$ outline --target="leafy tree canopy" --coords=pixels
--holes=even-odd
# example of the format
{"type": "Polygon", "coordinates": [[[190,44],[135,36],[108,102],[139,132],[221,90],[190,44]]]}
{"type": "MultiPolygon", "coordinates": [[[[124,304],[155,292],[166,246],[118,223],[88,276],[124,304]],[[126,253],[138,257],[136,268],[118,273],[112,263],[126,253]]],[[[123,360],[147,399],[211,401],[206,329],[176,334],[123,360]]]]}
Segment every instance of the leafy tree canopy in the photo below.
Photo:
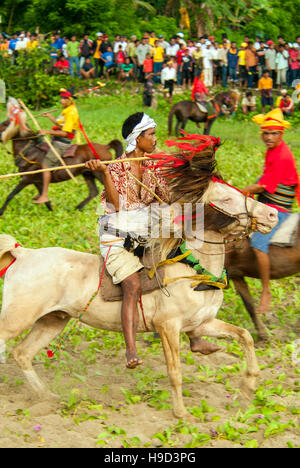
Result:
{"type": "Polygon", "coordinates": [[[67,34],[74,33],[82,35],[85,30],[92,34],[98,31],[104,31],[111,35],[122,33],[128,35],[135,34],[139,36],[146,30],[153,30],[158,33],[162,33],[167,37],[175,33],[180,27],[188,32],[188,25],[184,23],[182,15],[182,8],[186,8],[189,15],[191,36],[196,37],[205,33],[212,33],[220,38],[222,33],[226,33],[230,37],[239,38],[246,34],[252,37],[259,34],[266,38],[274,38],[281,34],[289,41],[293,41],[300,30],[300,17],[299,0],[241,0],[183,0],[44,0],[1,0],[0,13],[2,20],[1,29],[10,33],[16,30],[24,29],[33,31],[36,26],[40,26],[40,31],[44,33],[60,30],[67,34]]]}

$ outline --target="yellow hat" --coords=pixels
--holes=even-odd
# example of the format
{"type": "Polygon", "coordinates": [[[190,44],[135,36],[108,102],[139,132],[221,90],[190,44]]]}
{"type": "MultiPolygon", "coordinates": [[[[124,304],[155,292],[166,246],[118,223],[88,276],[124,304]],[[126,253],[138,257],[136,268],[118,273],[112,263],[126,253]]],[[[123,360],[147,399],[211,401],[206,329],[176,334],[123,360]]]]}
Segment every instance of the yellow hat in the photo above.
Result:
{"type": "Polygon", "coordinates": [[[275,108],[267,114],[266,115],[262,114],[257,115],[252,118],[253,121],[257,124],[261,126],[261,129],[267,128],[272,129],[279,129],[283,130],[286,128],[290,128],[290,123],[284,120],[282,112],[279,108],[275,108]]]}
{"type": "Polygon", "coordinates": [[[248,46],[249,45],[245,42],[244,41],[241,45],[241,47],[245,47],[244,48],[248,46]]]}

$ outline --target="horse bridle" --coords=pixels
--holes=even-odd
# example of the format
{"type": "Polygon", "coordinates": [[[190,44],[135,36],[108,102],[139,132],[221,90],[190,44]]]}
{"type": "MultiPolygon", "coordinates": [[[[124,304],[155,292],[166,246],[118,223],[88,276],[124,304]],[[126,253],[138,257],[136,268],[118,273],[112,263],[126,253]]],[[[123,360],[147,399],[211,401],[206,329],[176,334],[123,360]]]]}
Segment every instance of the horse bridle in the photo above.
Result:
{"type": "Polygon", "coordinates": [[[221,245],[225,245],[236,242],[236,241],[240,241],[248,237],[252,232],[256,231],[258,223],[257,218],[251,215],[248,209],[247,202],[249,198],[254,198],[250,194],[246,194],[237,188],[229,184],[228,183],[213,176],[211,181],[221,183],[227,185],[232,188],[233,188],[243,194],[245,202],[245,211],[234,215],[225,211],[225,210],[217,206],[212,203],[207,204],[215,210],[232,218],[237,220],[239,224],[237,225],[241,225],[241,220],[247,218],[247,224],[244,230],[240,236],[234,238],[229,240],[225,240],[221,242],[217,242],[199,239],[196,239],[205,243],[212,244],[221,245]]]}

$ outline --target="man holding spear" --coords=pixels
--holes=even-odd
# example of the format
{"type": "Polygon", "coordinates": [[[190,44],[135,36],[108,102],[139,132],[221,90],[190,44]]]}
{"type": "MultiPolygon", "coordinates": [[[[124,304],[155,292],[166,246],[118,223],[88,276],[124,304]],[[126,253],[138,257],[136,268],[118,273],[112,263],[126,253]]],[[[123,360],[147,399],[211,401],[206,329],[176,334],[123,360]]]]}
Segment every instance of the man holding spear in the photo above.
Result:
{"type": "MultiPolygon", "coordinates": [[[[148,160],[144,156],[152,153],[156,146],[156,138],[155,134],[156,122],[145,113],[136,113],[127,118],[123,125],[122,134],[127,144],[126,151],[120,158],[107,165],[99,160],[91,160],[85,164],[88,169],[102,172],[103,176],[104,189],[101,201],[106,214],[101,220],[100,245],[101,254],[106,260],[106,268],[112,278],[114,284],[120,284],[123,292],[123,300],[121,312],[122,323],[126,346],[127,367],[131,369],[142,364],[142,360],[138,357],[136,346],[136,333],[139,319],[138,306],[138,300],[141,304],[140,280],[138,273],[144,266],[134,251],[139,237],[137,231],[132,238],[128,228],[140,215],[141,225],[143,223],[141,210],[155,202],[168,203],[169,199],[166,181],[150,156],[148,160]]],[[[190,342],[192,351],[208,354],[221,349],[199,338],[192,338],[190,342]]]]}
{"type": "MultiPolygon", "coordinates": [[[[74,98],[73,94],[68,90],[62,89],[60,92],[60,102],[63,108],[61,116],[57,119],[50,114],[52,113],[44,113],[43,116],[48,118],[56,125],[50,130],[41,130],[39,135],[50,135],[54,141],[53,147],[60,155],[64,153],[66,149],[66,144],[70,144],[76,135],[76,131],[80,129],[78,112],[73,100],[74,98]]],[[[37,204],[42,204],[49,201],[48,194],[48,190],[51,180],[51,172],[46,170],[43,174],[43,189],[42,194],[33,202],[37,204]]],[[[45,169],[55,167],[58,161],[56,151],[55,153],[51,147],[42,162],[42,168],[45,169]]]]}

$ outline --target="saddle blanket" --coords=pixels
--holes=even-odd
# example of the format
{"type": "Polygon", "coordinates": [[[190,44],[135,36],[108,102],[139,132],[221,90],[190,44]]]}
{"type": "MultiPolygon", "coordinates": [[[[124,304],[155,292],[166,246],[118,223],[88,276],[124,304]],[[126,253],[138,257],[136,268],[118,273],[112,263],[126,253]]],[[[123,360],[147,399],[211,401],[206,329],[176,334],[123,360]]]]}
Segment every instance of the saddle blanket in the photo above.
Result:
{"type": "MultiPolygon", "coordinates": [[[[144,257],[139,258],[141,262],[145,268],[139,272],[139,274],[141,285],[141,292],[143,295],[151,292],[155,290],[160,288],[160,286],[163,282],[164,275],[164,267],[159,267],[152,280],[148,276],[148,272],[154,265],[158,263],[159,259],[157,258],[152,259],[152,254],[150,250],[146,250],[144,257]]],[[[102,280],[100,291],[101,296],[103,300],[109,302],[118,301],[122,300],[123,296],[122,287],[118,284],[113,284],[112,279],[109,273],[105,269],[102,280]]],[[[102,257],[100,257],[100,272],[102,272],[103,268],[104,261],[102,257]]]]}
{"type": "MultiPolygon", "coordinates": [[[[70,144],[60,143],[59,153],[63,158],[72,157],[74,156],[78,146],[77,144],[70,144]]],[[[50,152],[50,148],[48,144],[47,143],[43,143],[37,146],[40,150],[46,153],[50,152]]]]}
{"type": "Polygon", "coordinates": [[[295,245],[297,241],[298,237],[298,229],[300,218],[300,213],[292,213],[282,224],[275,234],[271,240],[271,245],[282,247],[291,247],[295,245]]]}

